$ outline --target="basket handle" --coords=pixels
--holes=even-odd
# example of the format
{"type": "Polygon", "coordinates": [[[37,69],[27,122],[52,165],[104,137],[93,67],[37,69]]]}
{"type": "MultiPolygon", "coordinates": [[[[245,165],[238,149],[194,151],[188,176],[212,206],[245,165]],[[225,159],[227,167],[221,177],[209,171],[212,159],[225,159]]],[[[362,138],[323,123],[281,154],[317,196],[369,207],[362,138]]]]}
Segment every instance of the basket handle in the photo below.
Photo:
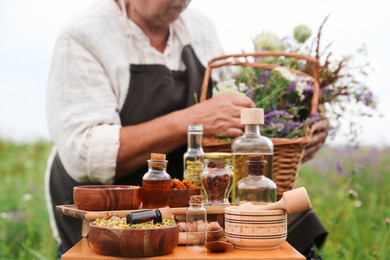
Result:
{"type": "Polygon", "coordinates": [[[226,55],[219,56],[214,58],[209,62],[205,72],[201,87],[200,102],[206,101],[207,97],[207,91],[208,85],[210,78],[212,69],[215,68],[227,66],[242,66],[259,68],[266,69],[273,69],[280,66],[276,64],[260,63],[256,63],[247,61],[247,57],[264,57],[271,56],[282,57],[280,56],[295,58],[299,60],[305,60],[310,63],[312,68],[313,76],[311,76],[306,73],[292,69],[288,69],[298,75],[307,77],[311,79],[313,83],[313,92],[311,108],[310,113],[312,115],[317,112],[319,97],[319,64],[317,60],[312,57],[305,55],[294,53],[281,52],[273,51],[264,51],[262,52],[250,53],[246,53],[226,55]],[[239,58],[245,58],[246,61],[240,61],[239,58]]]}

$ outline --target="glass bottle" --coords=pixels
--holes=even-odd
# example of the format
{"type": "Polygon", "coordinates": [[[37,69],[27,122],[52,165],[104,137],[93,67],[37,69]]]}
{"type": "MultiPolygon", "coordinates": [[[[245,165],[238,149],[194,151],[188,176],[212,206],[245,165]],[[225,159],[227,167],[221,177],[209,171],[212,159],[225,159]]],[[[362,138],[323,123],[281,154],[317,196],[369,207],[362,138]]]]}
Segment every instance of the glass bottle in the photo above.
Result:
{"type": "Polygon", "coordinates": [[[232,198],[232,202],[235,202],[237,182],[248,175],[248,171],[246,165],[246,160],[247,162],[250,156],[257,156],[266,161],[264,172],[264,176],[272,179],[273,167],[273,144],[271,140],[260,133],[260,125],[264,123],[264,110],[260,108],[248,108],[241,110],[241,124],[245,125],[245,131],[243,135],[234,139],[231,146],[233,157],[233,162],[234,176],[232,198]]]}
{"type": "Polygon", "coordinates": [[[126,218],[127,224],[133,225],[134,224],[142,223],[146,222],[153,221],[153,223],[161,223],[163,218],[161,213],[160,210],[156,209],[157,210],[148,210],[133,212],[129,213],[126,218]]]}
{"type": "Polygon", "coordinates": [[[131,224],[129,225],[153,221],[153,223],[162,223],[163,219],[166,219],[174,217],[173,213],[170,208],[165,207],[165,208],[156,209],[152,209],[137,211],[132,212],[128,213],[126,218],[127,224],[131,224]]]}
{"type": "Polygon", "coordinates": [[[204,205],[203,195],[195,195],[191,196],[190,195],[189,206],[186,211],[186,222],[187,226],[186,239],[187,248],[191,250],[201,251],[205,250],[204,246],[206,242],[207,238],[208,223],[207,220],[207,211],[204,205]]]}
{"type": "Polygon", "coordinates": [[[186,151],[183,156],[184,169],[183,178],[189,180],[199,188],[201,187],[201,182],[200,177],[203,170],[204,158],[204,153],[202,145],[203,137],[203,125],[199,124],[195,124],[193,125],[188,125],[187,132],[187,143],[188,147],[186,151]]]}
{"type": "Polygon", "coordinates": [[[238,205],[245,202],[259,203],[266,202],[275,202],[277,193],[277,186],[272,180],[262,174],[264,170],[267,162],[265,160],[261,160],[260,157],[250,157],[247,162],[248,172],[248,176],[238,181],[237,186],[237,191],[236,204],[238,205]]]}
{"type": "Polygon", "coordinates": [[[167,155],[163,154],[151,153],[151,159],[147,161],[148,163],[148,172],[144,174],[142,182],[142,194],[143,208],[156,208],[165,207],[169,206],[169,201],[171,186],[171,177],[166,171],[168,161],[164,159],[167,155]]]}
{"type": "Polygon", "coordinates": [[[233,178],[231,159],[231,153],[205,153],[205,167],[202,173],[201,177],[202,183],[202,187],[207,197],[206,205],[230,205],[228,197],[232,188],[233,178]]]}

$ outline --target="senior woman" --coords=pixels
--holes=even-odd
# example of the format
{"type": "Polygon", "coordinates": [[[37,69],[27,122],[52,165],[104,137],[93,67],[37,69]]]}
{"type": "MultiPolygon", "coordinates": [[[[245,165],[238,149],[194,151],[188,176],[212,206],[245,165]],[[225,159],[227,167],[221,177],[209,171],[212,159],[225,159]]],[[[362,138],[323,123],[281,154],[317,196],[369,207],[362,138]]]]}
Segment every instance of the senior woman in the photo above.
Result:
{"type": "Polygon", "coordinates": [[[102,0],[69,23],[61,32],[55,46],[48,84],[46,107],[48,126],[55,145],[49,159],[46,174],[46,192],[53,233],[60,245],[60,253],[64,253],[81,239],[81,221],[55,213],[55,205],[73,204],[72,187],[83,184],[128,184],[139,185],[146,170],[146,160],[152,151],[168,154],[169,165],[168,170],[173,178],[182,178],[182,156],[185,151],[187,125],[196,123],[203,124],[205,134],[212,135],[223,133],[233,138],[241,134],[240,109],[255,106],[249,98],[241,96],[222,96],[196,104],[194,96],[199,96],[201,83],[207,61],[222,53],[213,25],[207,18],[196,12],[186,9],[189,0],[102,0]]]}

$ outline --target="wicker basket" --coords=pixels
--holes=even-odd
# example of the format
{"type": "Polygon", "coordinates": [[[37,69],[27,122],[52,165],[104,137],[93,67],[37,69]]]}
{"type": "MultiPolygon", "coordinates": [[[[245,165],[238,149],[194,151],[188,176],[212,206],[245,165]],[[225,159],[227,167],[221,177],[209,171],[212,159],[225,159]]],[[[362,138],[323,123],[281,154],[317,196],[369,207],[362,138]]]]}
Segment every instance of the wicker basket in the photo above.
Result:
{"type": "MultiPolygon", "coordinates": [[[[200,103],[206,100],[207,89],[211,74],[212,69],[228,66],[244,66],[272,70],[280,65],[255,62],[256,58],[262,57],[273,56],[293,58],[300,60],[305,60],[311,69],[313,76],[300,71],[289,69],[292,72],[298,75],[306,77],[312,80],[314,89],[313,92],[310,113],[312,115],[318,111],[319,90],[318,75],[318,61],[311,57],[293,53],[289,53],[268,51],[257,53],[248,53],[220,56],[215,58],[210,61],[206,69],[202,85],[200,103]]],[[[283,138],[271,138],[274,145],[273,174],[273,178],[278,187],[278,198],[286,191],[293,189],[298,176],[298,170],[303,160],[305,153],[305,147],[311,142],[314,128],[310,127],[304,137],[295,139],[283,138]]],[[[224,140],[219,140],[214,137],[205,137],[203,145],[206,152],[231,152],[231,142],[224,140]]],[[[310,154],[306,154],[306,158],[311,159],[310,154]]],[[[325,141],[326,136],[320,140],[325,141]]],[[[314,146],[318,148],[319,144],[314,146]]]]}

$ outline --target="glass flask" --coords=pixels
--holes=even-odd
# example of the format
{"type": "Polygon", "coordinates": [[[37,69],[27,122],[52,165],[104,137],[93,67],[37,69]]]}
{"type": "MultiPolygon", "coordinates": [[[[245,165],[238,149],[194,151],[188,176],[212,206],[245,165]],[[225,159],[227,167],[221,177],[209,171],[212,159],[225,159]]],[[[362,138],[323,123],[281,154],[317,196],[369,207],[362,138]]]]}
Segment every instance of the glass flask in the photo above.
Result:
{"type": "Polygon", "coordinates": [[[233,158],[233,167],[234,177],[232,197],[232,202],[235,202],[237,182],[248,175],[248,171],[246,163],[250,156],[256,156],[267,162],[264,171],[264,175],[272,180],[273,166],[273,145],[272,140],[260,134],[260,125],[264,123],[264,111],[260,108],[241,109],[241,124],[245,125],[245,129],[244,134],[233,141],[231,147],[233,158]]]}
{"type": "Polygon", "coordinates": [[[236,204],[238,205],[242,203],[249,202],[255,203],[270,202],[275,202],[277,197],[277,186],[272,180],[262,174],[264,170],[267,162],[265,160],[261,160],[260,157],[250,157],[247,163],[248,172],[248,176],[238,181],[237,186],[237,191],[236,204]]]}

